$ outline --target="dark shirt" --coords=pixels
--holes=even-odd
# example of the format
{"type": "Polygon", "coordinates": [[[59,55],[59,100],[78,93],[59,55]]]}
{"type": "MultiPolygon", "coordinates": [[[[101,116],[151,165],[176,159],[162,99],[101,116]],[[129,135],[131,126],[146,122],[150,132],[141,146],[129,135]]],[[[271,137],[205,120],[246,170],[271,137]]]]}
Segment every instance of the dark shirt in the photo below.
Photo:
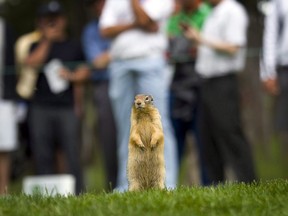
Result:
{"type": "Polygon", "coordinates": [[[14,52],[15,36],[14,32],[10,26],[5,23],[4,24],[4,39],[3,62],[4,66],[3,69],[3,86],[4,86],[2,90],[3,92],[3,96],[2,94],[3,99],[18,99],[16,91],[16,73],[14,65],[14,52]]]}
{"type": "MultiPolygon", "coordinates": [[[[74,104],[73,89],[73,85],[69,84],[69,88],[61,93],[56,94],[51,91],[47,81],[46,77],[43,72],[43,68],[38,72],[40,72],[38,80],[36,85],[36,89],[35,94],[31,102],[35,104],[43,106],[62,107],[73,106],[74,104]]],[[[49,63],[52,59],[57,59],[61,60],[64,66],[72,70],[73,70],[84,60],[84,56],[82,51],[80,42],[75,41],[71,40],[66,40],[62,42],[57,42],[53,43],[51,47],[46,60],[45,59],[45,63],[49,63]]],[[[32,44],[31,48],[31,52],[37,47],[39,42],[32,44]]]]}

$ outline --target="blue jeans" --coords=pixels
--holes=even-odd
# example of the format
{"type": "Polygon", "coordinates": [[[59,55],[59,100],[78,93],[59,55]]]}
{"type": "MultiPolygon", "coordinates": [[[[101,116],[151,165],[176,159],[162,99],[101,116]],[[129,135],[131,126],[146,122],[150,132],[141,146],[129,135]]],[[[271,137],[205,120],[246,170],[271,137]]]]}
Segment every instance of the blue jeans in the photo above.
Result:
{"type": "Polygon", "coordinates": [[[136,94],[142,93],[145,94],[150,94],[154,97],[155,104],[161,115],[165,139],[165,148],[164,150],[166,166],[166,187],[172,189],[176,187],[178,175],[177,156],[176,143],[169,117],[168,108],[168,84],[166,71],[166,63],[163,57],[157,56],[152,57],[114,61],[110,65],[110,82],[109,93],[111,100],[118,133],[117,141],[118,149],[118,169],[117,190],[121,192],[128,189],[128,184],[126,172],[128,153],[128,145],[130,126],[130,116],[134,98],[136,94]]]}

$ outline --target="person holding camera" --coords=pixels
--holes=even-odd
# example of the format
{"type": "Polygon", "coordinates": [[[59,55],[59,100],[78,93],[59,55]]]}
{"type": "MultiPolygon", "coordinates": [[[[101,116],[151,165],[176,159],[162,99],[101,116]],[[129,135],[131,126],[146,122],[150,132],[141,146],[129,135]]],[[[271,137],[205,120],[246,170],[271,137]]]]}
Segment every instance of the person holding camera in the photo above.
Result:
{"type": "Polygon", "coordinates": [[[200,137],[203,148],[204,165],[208,175],[209,180],[216,184],[224,182],[227,177],[225,174],[226,167],[231,167],[235,173],[236,179],[241,182],[251,182],[256,179],[256,176],[251,148],[245,136],[241,122],[240,103],[239,87],[237,75],[245,67],[245,48],[247,41],[248,16],[243,6],[235,0],[208,0],[213,9],[205,22],[201,32],[194,28],[189,27],[185,32],[186,37],[198,45],[198,53],[196,61],[196,70],[202,78],[200,89],[200,137]]]}
{"type": "Polygon", "coordinates": [[[37,13],[37,23],[41,36],[40,40],[31,45],[29,54],[25,60],[24,64],[37,70],[38,76],[32,98],[29,100],[30,110],[28,120],[32,154],[35,164],[36,174],[40,175],[56,173],[55,166],[57,151],[61,154],[65,172],[69,173],[75,176],[76,180],[76,193],[79,194],[83,189],[83,176],[80,155],[80,131],[79,118],[81,114],[81,96],[79,93],[83,81],[87,80],[89,73],[88,67],[83,64],[84,58],[80,42],[70,39],[66,33],[67,21],[62,6],[56,1],[52,1],[39,6],[37,13]]]}
{"type": "Polygon", "coordinates": [[[179,167],[181,166],[181,163],[184,156],[187,139],[187,135],[191,133],[193,134],[198,154],[197,153],[200,172],[200,180],[203,185],[210,184],[203,166],[202,148],[199,137],[199,131],[197,127],[197,123],[199,110],[199,92],[200,78],[195,69],[195,61],[197,54],[197,46],[184,36],[185,30],[190,26],[200,30],[211,10],[210,6],[207,3],[200,0],[178,0],[181,9],[169,18],[167,26],[167,31],[169,38],[169,50],[168,54],[170,62],[174,67],[174,71],[170,88],[170,116],[175,132],[177,144],[179,167]]]}

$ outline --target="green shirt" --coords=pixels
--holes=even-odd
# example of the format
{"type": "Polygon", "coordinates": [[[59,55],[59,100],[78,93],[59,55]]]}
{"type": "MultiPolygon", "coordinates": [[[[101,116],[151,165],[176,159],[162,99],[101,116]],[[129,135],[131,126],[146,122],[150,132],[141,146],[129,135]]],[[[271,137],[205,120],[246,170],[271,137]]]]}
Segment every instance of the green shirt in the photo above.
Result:
{"type": "Polygon", "coordinates": [[[182,30],[180,26],[178,25],[183,22],[184,22],[199,30],[201,29],[206,18],[210,13],[211,9],[209,5],[205,3],[201,3],[197,10],[190,13],[186,13],[183,11],[181,11],[175,15],[171,16],[169,20],[168,19],[167,31],[169,36],[175,36],[180,35],[182,34],[182,30]]]}

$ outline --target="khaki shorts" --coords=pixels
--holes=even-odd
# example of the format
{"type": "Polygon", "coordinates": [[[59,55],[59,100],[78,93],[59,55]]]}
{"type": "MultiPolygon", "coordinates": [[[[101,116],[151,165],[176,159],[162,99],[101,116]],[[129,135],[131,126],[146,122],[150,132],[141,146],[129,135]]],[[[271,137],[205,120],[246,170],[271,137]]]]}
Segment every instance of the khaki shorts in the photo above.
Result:
{"type": "Polygon", "coordinates": [[[13,102],[8,101],[4,100],[4,101],[0,99],[0,151],[12,151],[16,149],[17,147],[17,126],[15,108],[13,102]]]}

